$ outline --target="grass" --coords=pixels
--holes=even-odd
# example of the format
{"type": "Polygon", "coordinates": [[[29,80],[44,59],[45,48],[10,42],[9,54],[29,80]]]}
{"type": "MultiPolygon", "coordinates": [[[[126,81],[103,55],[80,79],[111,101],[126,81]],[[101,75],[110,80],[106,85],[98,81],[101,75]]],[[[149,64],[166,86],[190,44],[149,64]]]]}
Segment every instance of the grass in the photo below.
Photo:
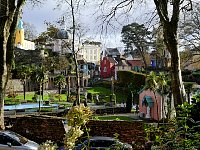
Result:
{"type": "MultiPolygon", "coordinates": [[[[13,100],[17,101],[20,100],[24,100],[24,95],[20,93],[21,94],[19,94],[14,98],[10,98],[6,96],[5,99],[5,101],[15,101],[13,100]]],[[[25,100],[26,99],[28,101],[33,101],[34,94],[26,94],[25,100]]],[[[60,94],[61,98],[60,96],[60,101],[66,101],[67,97],[67,95],[65,94],[60,94]]],[[[55,101],[59,101],[59,99],[58,94],[55,94],[54,93],[53,98],[55,101]]],[[[43,95],[43,99],[44,101],[49,100],[50,96],[49,98],[49,95],[45,94],[47,95],[43,95]]],[[[38,97],[39,99],[39,94],[38,97]]]]}
{"type": "MultiPolygon", "coordinates": [[[[94,96],[94,100],[96,94],[100,95],[104,95],[106,96],[102,99],[99,100],[101,100],[109,102],[110,100],[111,89],[100,87],[93,87],[89,89],[87,89],[87,92],[92,94],[94,96]]],[[[17,104],[24,100],[24,96],[23,93],[19,93],[21,94],[17,94],[17,95],[15,98],[11,98],[5,97],[5,104],[17,104]]],[[[67,94],[60,94],[60,101],[59,102],[59,97],[58,94],[51,94],[51,98],[52,96],[53,98],[52,102],[57,102],[55,103],[60,102],[66,102],[67,96],[67,94]]],[[[125,95],[122,93],[116,93],[115,92],[116,96],[117,103],[120,103],[127,99],[127,95],[125,95]]],[[[36,102],[36,100],[33,100],[34,94],[28,94],[27,92],[26,97],[26,101],[29,102],[36,102]]],[[[49,100],[50,96],[48,94],[44,94],[43,99],[44,101],[49,100]]],[[[85,98],[84,95],[81,95],[81,99],[83,99],[85,98]]]]}
{"type": "MultiPolygon", "coordinates": [[[[98,94],[99,95],[106,95],[104,99],[104,100],[109,101],[110,97],[110,94],[112,94],[111,91],[111,89],[109,89],[101,87],[93,87],[89,89],[87,89],[87,92],[93,94],[94,95],[98,94]]],[[[119,103],[124,102],[122,101],[127,99],[127,95],[125,95],[122,93],[116,93],[115,92],[116,96],[117,103],[119,103]]]]}
{"type": "Polygon", "coordinates": [[[120,120],[131,121],[134,120],[130,117],[126,116],[92,116],[92,119],[95,120],[120,120]]]}

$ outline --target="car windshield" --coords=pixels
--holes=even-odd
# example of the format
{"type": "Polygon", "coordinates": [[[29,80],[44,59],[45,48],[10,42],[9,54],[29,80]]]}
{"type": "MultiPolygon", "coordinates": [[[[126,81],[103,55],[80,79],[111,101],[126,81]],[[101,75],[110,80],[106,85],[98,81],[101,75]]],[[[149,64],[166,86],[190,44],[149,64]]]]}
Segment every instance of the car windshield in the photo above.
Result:
{"type": "Polygon", "coordinates": [[[23,144],[26,144],[28,141],[28,139],[14,132],[10,131],[6,131],[6,133],[4,134],[6,134],[12,138],[13,138],[19,142],[23,144]]]}
{"type": "Polygon", "coordinates": [[[115,144],[115,142],[110,140],[93,140],[95,141],[91,140],[89,145],[91,146],[89,147],[109,147],[114,144],[115,144]]]}

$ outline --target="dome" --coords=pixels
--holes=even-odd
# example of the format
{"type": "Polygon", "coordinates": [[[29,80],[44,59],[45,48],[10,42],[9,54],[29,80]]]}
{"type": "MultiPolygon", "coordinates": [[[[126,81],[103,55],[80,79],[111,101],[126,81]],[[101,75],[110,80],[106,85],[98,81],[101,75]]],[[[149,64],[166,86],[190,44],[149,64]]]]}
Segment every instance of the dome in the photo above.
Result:
{"type": "Polygon", "coordinates": [[[18,28],[19,29],[23,29],[23,21],[20,19],[18,23],[17,29],[18,28]]]}
{"type": "Polygon", "coordinates": [[[57,33],[57,38],[60,39],[68,39],[69,38],[68,33],[65,29],[60,29],[57,33]]]}

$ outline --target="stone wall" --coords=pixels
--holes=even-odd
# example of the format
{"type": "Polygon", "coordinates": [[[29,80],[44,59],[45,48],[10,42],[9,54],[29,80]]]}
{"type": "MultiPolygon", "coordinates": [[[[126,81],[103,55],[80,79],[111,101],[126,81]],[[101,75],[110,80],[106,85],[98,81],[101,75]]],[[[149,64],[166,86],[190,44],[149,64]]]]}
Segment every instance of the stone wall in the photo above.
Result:
{"type": "Polygon", "coordinates": [[[12,92],[10,93],[15,92],[22,92],[23,90],[23,85],[19,79],[11,79],[13,80],[8,80],[8,82],[6,88],[6,93],[12,92]]]}
{"type": "Polygon", "coordinates": [[[88,128],[90,128],[90,132],[89,135],[92,136],[109,136],[113,137],[115,133],[118,133],[119,135],[119,139],[124,142],[126,142],[130,144],[135,143],[139,146],[141,147],[144,145],[145,141],[144,122],[140,121],[97,121],[91,120],[87,125],[88,128]]]}

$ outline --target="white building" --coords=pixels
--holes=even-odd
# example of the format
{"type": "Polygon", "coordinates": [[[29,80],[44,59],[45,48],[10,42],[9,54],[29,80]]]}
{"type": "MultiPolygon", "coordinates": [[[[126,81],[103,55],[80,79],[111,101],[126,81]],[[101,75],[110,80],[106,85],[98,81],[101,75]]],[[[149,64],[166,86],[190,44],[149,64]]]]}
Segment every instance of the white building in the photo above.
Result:
{"type": "Polygon", "coordinates": [[[101,43],[99,42],[95,42],[91,41],[92,42],[87,41],[85,42],[84,42],[81,48],[78,53],[80,55],[82,55],[82,57],[85,61],[93,63],[97,65],[101,64],[100,63],[101,49],[100,45],[101,43]]]}

